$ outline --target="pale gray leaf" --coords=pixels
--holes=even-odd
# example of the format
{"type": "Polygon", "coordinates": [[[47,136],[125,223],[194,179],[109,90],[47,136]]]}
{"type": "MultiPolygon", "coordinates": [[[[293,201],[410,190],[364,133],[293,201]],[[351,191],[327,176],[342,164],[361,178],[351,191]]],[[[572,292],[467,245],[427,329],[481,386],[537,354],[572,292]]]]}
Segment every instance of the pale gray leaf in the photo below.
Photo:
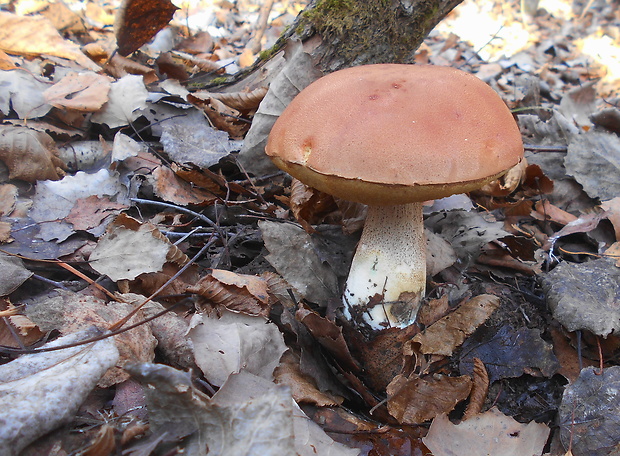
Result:
{"type": "Polygon", "coordinates": [[[23,262],[20,258],[8,255],[4,253],[0,252],[0,296],[6,296],[14,291],[32,275],[33,273],[26,269],[23,262]]]}
{"type": "MultiPolygon", "coordinates": [[[[0,367],[0,454],[7,456],[17,455],[23,448],[38,438],[56,428],[71,421],[81,404],[107,370],[115,365],[119,355],[113,340],[109,338],[94,343],[55,351],[24,355],[17,359],[0,367]]],[[[84,331],[59,338],[43,347],[60,346],[88,338],[98,334],[91,331],[84,331]]]]}
{"type": "Polygon", "coordinates": [[[237,147],[237,143],[230,140],[228,133],[212,128],[204,117],[176,117],[163,122],[161,142],[167,155],[174,161],[180,164],[192,164],[202,168],[207,168],[218,163],[220,159],[226,156],[237,147]]]}
{"type": "Polygon", "coordinates": [[[290,40],[287,44],[287,48],[285,56],[286,62],[281,70],[271,83],[268,91],[261,103],[253,119],[251,127],[246,136],[244,144],[239,155],[239,160],[247,171],[256,175],[266,174],[272,172],[276,169],[264,152],[267,139],[273,125],[279,116],[297,94],[312,82],[320,77],[321,73],[317,70],[310,56],[305,52],[301,43],[297,40],[290,40]]]}
{"type": "Polygon", "coordinates": [[[561,263],[554,270],[542,277],[542,285],[547,298],[548,304],[555,318],[570,331],[581,330],[587,330],[604,337],[620,328],[620,308],[617,304],[620,300],[620,269],[615,266],[613,260],[602,258],[581,264],[561,263]]]}
{"type": "Polygon", "coordinates": [[[259,224],[266,247],[270,254],[266,256],[267,260],[285,280],[295,288],[303,297],[312,302],[325,304],[328,299],[339,296],[337,276],[333,269],[327,262],[322,260],[314,239],[300,227],[291,224],[266,221],[261,221],[259,224]]]}
{"type": "Polygon", "coordinates": [[[608,200],[620,195],[620,138],[615,134],[591,131],[575,137],[569,145],[565,161],[565,166],[568,174],[573,176],[583,187],[590,197],[608,200]]]}

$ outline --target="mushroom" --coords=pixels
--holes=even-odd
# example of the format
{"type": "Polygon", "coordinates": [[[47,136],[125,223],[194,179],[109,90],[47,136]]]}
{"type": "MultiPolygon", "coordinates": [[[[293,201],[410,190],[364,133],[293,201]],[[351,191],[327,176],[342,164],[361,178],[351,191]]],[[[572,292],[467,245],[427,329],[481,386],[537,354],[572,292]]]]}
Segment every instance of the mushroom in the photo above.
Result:
{"type": "Polygon", "coordinates": [[[343,297],[345,317],[379,330],[389,326],[404,327],[414,322],[426,289],[426,244],[423,225],[422,202],[476,189],[498,178],[523,158],[523,146],[519,129],[508,108],[496,92],[475,76],[453,68],[428,65],[376,64],[350,68],[332,73],[314,82],[296,96],[275,123],[268,138],[266,152],[277,166],[305,184],[342,199],[368,204],[368,214],[347,280],[343,297]]]}

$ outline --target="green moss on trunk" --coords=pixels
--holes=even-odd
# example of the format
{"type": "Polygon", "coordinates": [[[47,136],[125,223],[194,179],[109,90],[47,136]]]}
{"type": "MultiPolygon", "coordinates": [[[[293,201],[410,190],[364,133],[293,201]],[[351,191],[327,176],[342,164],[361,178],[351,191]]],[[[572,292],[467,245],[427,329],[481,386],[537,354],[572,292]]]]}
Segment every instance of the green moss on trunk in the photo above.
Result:
{"type": "Polygon", "coordinates": [[[335,59],[343,61],[344,65],[363,63],[369,59],[372,63],[391,62],[404,62],[411,61],[414,52],[427,34],[442,16],[443,7],[450,5],[448,12],[457,2],[450,2],[434,0],[408,0],[397,2],[389,0],[317,0],[315,6],[303,12],[304,18],[333,50],[335,59]]]}

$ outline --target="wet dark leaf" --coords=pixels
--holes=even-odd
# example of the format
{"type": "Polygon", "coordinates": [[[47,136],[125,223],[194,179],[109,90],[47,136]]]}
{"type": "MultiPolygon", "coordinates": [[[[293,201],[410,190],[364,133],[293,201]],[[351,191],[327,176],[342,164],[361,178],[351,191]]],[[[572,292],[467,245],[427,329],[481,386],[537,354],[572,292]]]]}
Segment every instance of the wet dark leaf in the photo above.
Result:
{"type": "Polygon", "coordinates": [[[482,341],[472,336],[465,342],[460,360],[460,370],[462,374],[469,374],[473,373],[474,358],[480,358],[487,368],[491,382],[504,378],[518,377],[526,373],[539,372],[548,377],[554,374],[559,368],[559,364],[552,350],[552,346],[543,340],[538,329],[531,329],[523,328],[516,330],[506,325],[499,329],[496,334],[486,334],[482,341]]]}
{"type": "Polygon", "coordinates": [[[559,411],[560,433],[561,439],[565,448],[571,447],[573,456],[592,456],[615,455],[619,454],[620,448],[620,423],[618,419],[618,410],[620,406],[620,396],[617,392],[620,388],[620,367],[614,366],[604,370],[600,376],[598,369],[589,367],[582,370],[578,379],[566,388],[559,411]]]}

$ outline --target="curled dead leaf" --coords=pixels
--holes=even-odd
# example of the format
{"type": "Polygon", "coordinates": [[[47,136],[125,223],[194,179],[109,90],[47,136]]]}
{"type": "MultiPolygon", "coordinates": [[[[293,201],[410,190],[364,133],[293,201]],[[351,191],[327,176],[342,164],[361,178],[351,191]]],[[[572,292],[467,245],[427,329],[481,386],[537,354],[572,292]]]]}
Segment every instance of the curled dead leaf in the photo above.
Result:
{"type": "Polygon", "coordinates": [[[448,294],[445,294],[437,299],[432,299],[428,302],[424,302],[420,309],[416,319],[419,324],[426,326],[430,326],[448,313],[450,309],[448,294]]]}
{"type": "Polygon", "coordinates": [[[189,102],[202,109],[214,127],[229,134],[231,138],[242,138],[249,128],[249,124],[241,120],[241,113],[237,110],[230,107],[217,99],[210,96],[203,98],[194,94],[189,94],[187,98],[189,102]]]}
{"type": "Polygon", "coordinates": [[[188,68],[195,68],[201,71],[206,72],[216,72],[223,69],[221,63],[202,58],[197,57],[193,55],[183,52],[173,50],[169,54],[172,62],[179,63],[188,68]]]}
{"type": "Polygon", "coordinates": [[[254,316],[267,316],[270,308],[268,288],[265,280],[259,277],[251,275],[239,274],[230,271],[214,269],[211,273],[200,279],[196,285],[188,288],[188,292],[197,294],[205,299],[196,303],[199,311],[207,311],[214,307],[224,307],[231,311],[254,316]]]}
{"type": "Polygon", "coordinates": [[[315,232],[311,225],[320,223],[324,219],[326,215],[334,211],[336,208],[333,197],[306,185],[297,179],[293,179],[291,185],[291,192],[289,202],[291,211],[296,219],[309,234],[315,232]]]}
{"type": "Polygon", "coordinates": [[[276,368],[274,372],[275,383],[287,385],[291,390],[292,395],[297,403],[308,403],[316,405],[320,407],[329,407],[338,405],[342,403],[343,397],[336,397],[326,392],[321,392],[317,387],[313,379],[301,371],[299,357],[294,355],[291,351],[287,351],[280,360],[280,364],[276,368]]]}
{"type": "Polygon", "coordinates": [[[488,393],[489,385],[489,377],[483,362],[478,358],[474,358],[473,381],[469,401],[469,403],[463,416],[463,420],[466,420],[480,413],[484,404],[484,402],[488,393]]]}
{"type": "Polygon", "coordinates": [[[514,192],[525,179],[526,173],[526,169],[528,166],[527,160],[524,158],[516,165],[511,168],[500,178],[486,185],[479,190],[480,193],[492,196],[506,196],[514,192]]]}
{"type": "Polygon", "coordinates": [[[268,89],[267,87],[259,87],[249,92],[219,93],[211,93],[210,97],[217,99],[228,106],[239,111],[252,111],[257,109],[260,103],[267,93],[268,89]]]}
{"type": "Polygon", "coordinates": [[[562,237],[577,233],[587,233],[595,229],[602,220],[607,218],[607,213],[603,211],[596,211],[588,214],[583,214],[577,219],[572,221],[557,232],[553,236],[548,238],[547,242],[543,245],[543,249],[547,251],[554,248],[556,242],[562,237]]]}
{"type": "Polygon", "coordinates": [[[530,213],[533,217],[539,220],[550,220],[562,225],[566,225],[576,220],[576,216],[565,211],[550,203],[550,201],[546,199],[540,200],[535,203],[535,212],[530,213]]]}
{"type": "Polygon", "coordinates": [[[514,192],[520,184],[524,181],[528,164],[527,159],[523,158],[518,164],[508,170],[508,171],[500,180],[500,188],[505,191],[509,191],[509,194],[514,192]]]}
{"type": "Polygon", "coordinates": [[[9,179],[19,179],[29,182],[34,182],[38,180],[57,180],[63,177],[62,163],[58,157],[54,140],[48,134],[22,127],[6,126],[0,126],[0,159],[9,168],[9,179]]]}
{"type": "Polygon", "coordinates": [[[616,197],[612,199],[601,203],[601,207],[607,214],[607,218],[612,224],[614,228],[616,239],[616,241],[620,241],[620,197],[616,197]]]}
{"type": "Polygon", "coordinates": [[[154,193],[165,201],[168,201],[181,206],[210,204],[218,198],[211,192],[194,186],[181,178],[166,166],[159,166],[151,174],[150,179],[153,183],[154,193]]]}

